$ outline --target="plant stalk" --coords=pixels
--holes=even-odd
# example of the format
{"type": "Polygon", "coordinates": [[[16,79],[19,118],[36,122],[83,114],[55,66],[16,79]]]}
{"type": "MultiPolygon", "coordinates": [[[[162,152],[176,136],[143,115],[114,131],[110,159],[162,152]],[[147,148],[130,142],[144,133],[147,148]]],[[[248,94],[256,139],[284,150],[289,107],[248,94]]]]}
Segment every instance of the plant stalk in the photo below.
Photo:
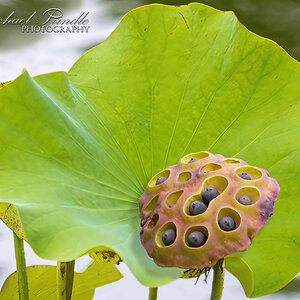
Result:
{"type": "Polygon", "coordinates": [[[24,240],[20,239],[13,231],[14,241],[15,254],[16,262],[16,266],[18,277],[18,285],[19,299],[22,300],[29,300],[29,296],[28,281],[26,267],[25,257],[23,241],[24,240]]]}
{"type": "Polygon", "coordinates": [[[157,298],[157,294],[158,288],[156,287],[152,288],[149,288],[149,295],[148,300],[156,300],[157,298]]]}
{"type": "Polygon", "coordinates": [[[74,270],[75,260],[68,262],[62,262],[58,261],[57,264],[57,300],[71,300],[72,291],[73,285],[74,274],[74,270]]]}
{"type": "Polygon", "coordinates": [[[212,287],[212,291],[210,300],[221,300],[222,298],[222,293],[224,286],[225,269],[224,268],[224,259],[222,259],[218,261],[213,268],[214,270],[214,274],[212,287]]]}

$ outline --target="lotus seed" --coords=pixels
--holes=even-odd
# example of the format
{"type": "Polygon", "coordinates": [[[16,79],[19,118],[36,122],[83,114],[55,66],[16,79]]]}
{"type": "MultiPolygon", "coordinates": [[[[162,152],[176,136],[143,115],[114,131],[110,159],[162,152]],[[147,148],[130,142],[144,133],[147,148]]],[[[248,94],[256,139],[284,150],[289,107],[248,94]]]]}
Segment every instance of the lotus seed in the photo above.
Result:
{"type": "Polygon", "coordinates": [[[192,163],[199,160],[200,159],[195,158],[191,158],[188,162],[188,163],[192,163]]]}
{"type": "Polygon", "coordinates": [[[167,180],[169,178],[167,177],[163,177],[165,176],[157,178],[155,185],[157,185],[161,184],[167,180]]]}
{"type": "Polygon", "coordinates": [[[205,205],[208,206],[211,200],[212,200],[218,196],[219,194],[219,192],[214,188],[207,188],[203,191],[202,196],[202,198],[205,205]]]}
{"type": "Polygon", "coordinates": [[[245,180],[251,180],[251,179],[250,175],[245,172],[242,172],[238,174],[238,176],[245,180]]]}
{"type": "Polygon", "coordinates": [[[173,243],[174,243],[176,237],[176,233],[174,229],[169,229],[165,231],[162,236],[162,240],[165,246],[168,246],[172,244],[173,243]]]}
{"type": "Polygon", "coordinates": [[[251,204],[251,200],[248,196],[244,195],[243,195],[239,197],[238,202],[244,205],[249,205],[251,204]]]}
{"type": "Polygon", "coordinates": [[[188,245],[191,247],[199,247],[205,244],[205,243],[207,239],[206,235],[199,231],[194,231],[190,233],[188,237],[188,245]]]}
{"type": "Polygon", "coordinates": [[[236,229],[236,225],[234,220],[232,220],[234,219],[228,216],[224,216],[226,217],[221,218],[218,223],[219,223],[220,228],[225,231],[231,231],[235,229],[236,229]]]}
{"type": "Polygon", "coordinates": [[[203,202],[199,201],[194,201],[190,204],[189,209],[190,215],[192,216],[200,214],[206,211],[207,207],[203,202]]]}

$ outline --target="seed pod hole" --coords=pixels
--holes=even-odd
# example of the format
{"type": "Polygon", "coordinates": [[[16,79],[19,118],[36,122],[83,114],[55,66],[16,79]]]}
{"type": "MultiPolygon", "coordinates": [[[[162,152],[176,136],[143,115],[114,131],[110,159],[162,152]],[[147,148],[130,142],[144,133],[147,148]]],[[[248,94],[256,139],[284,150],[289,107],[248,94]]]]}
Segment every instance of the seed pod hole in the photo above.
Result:
{"type": "Polygon", "coordinates": [[[242,188],[236,193],[235,198],[237,201],[243,205],[251,205],[257,202],[260,198],[260,191],[255,187],[250,186],[248,187],[244,187],[242,188]],[[250,203],[248,204],[244,204],[248,202],[246,201],[245,203],[241,197],[246,196],[250,199],[250,203]]]}
{"type": "Polygon", "coordinates": [[[175,242],[177,233],[176,227],[174,223],[172,222],[167,222],[169,223],[165,223],[157,232],[156,237],[156,242],[159,247],[164,247],[169,246],[175,242]],[[174,238],[172,238],[173,236],[172,232],[173,234],[174,232],[174,238]]]}
{"type": "Polygon", "coordinates": [[[210,202],[218,196],[220,195],[220,194],[217,189],[209,187],[209,188],[204,189],[202,193],[202,198],[205,205],[208,206],[210,202]]]}
{"type": "Polygon", "coordinates": [[[204,183],[201,190],[201,193],[204,204],[208,205],[210,201],[218,196],[218,194],[220,194],[224,192],[228,185],[228,180],[223,176],[217,175],[219,176],[214,176],[207,179],[204,183]],[[203,199],[207,193],[209,197],[204,198],[203,199]],[[209,191],[205,191],[208,189],[209,189],[209,191]]]}
{"type": "Polygon", "coordinates": [[[218,223],[221,229],[225,231],[232,231],[236,229],[236,224],[233,218],[229,217],[230,216],[226,216],[222,218],[221,218],[218,223]]]}
{"type": "Polygon", "coordinates": [[[157,203],[159,196],[160,195],[155,195],[147,204],[145,208],[143,209],[146,211],[152,211],[157,203]]]}
{"type": "Polygon", "coordinates": [[[192,177],[192,176],[191,172],[187,171],[185,172],[181,172],[178,177],[178,180],[176,181],[183,183],[181,182],[185,182],[191,179],[192,177]]]}
{"type": "Polygon", "coordinates": [[[220,209],[218,216],[218,227],[223,231],[228,232],[226,231],[231,231],[236,229],[240,226],[241,222],[241,217],[239,213],[233,209],[228,207],[227,207],[220,209]]]}
{"type": "Polygon", "coordinates": [[[240,172],[242,173],[238,173],[238,176],[243,179],[246,180],[251,180],[251,178],[249,174],[245,172],[240,172]]]}
{"type": "Polygon", "coordinates": [[[238,202],[244,205],[249,205],[251,204],[251,200],[247,195],[243,195],[238,198],[238,202]]]}
{"type": "Polygon", "coordinates": [[[159,214],[158,213],[154,213],[151,218],[150,222],[148,223],[147,228],[150,229],[154,228],[158,222],[159,218],[159,214]]]}
{"type": "Polygon", "coordinates": [[[162,236],[162,240],[164,245],[167,246],[168,246],[174,243],[176,236],[176,231],[173,229],[169,229],[165,231],[162,236]]]}
{"type": "Polygon", "coordinates": [[[206,227],[199,225],[201,226],[195,226],[188,228],[185,234],[185,243],[187,247],[194,248],[198,248],[204,245],[206,242],[208,238],[208,231],[206,227]]]}
{"type": "Polygon", "coordinates": [[[232,164],[236,164],[240,163],[240,161],[236,159],[231,158],[228,158],[221,160],[226,163],[232,164]]]}
{"type": "Polygon", "coordinates": [[[181,160],[181,162],[185,164],[190,163],[191,159],[195,159],[195,160],[195,161],[191,161],[194,162],[197,160],[196,159],[198,160],[205,158],[209,156],[209,153],[205,151],[201,151],[201,152],[194,153],[184,156],[181,160]]]}
{"type": "Polygon", "coordinates": [[[245,180],[254,180],[258,179],[262,177],[262,172],[257,168],[250,166],[243,166],[239,168],[235,171],[235,172],[239,177],[245,180]]]}
{"type": "Polygon", "coordinates": [[[170,174],[170,170],[167,169],[160,172],[154,176],[152,178],[149,182],[148,185],[149,187],[153,187],[158,186],[164,183],[168,178],[170,174]]]}
{"type": "Polygon", "coordinates": [[[198,215],[203,213],[207,210],[207,206],[202,202],[200,201],[194,201],[190,204],[189,209],[189,214],[192,216],[198,215]]]}
{"type": "Polygon", "coordinates": [[[180,197],[184,191],[183,190],[179,190],[174,192],[173,192],[168,195],[165,201],[166,206],[170,208],[174,206],[177,202],[180,197]]]}
{"type": "Polygon", "coordinates": [[[184,204],[184,205],[183,209],[185,214],[188,216],[193,216],[195,215],[191,215],[190,211],[190,207],[193,202],[197,202],[198,201],[203,202],[202,199],[201,195],[200,194],[196,194],[196,195],[191,196],[193,197],[188,198],[184,204]]]}
{"type": "Polygon", "coordinates": [[[207,163],[209,164],[205,164],[200,170],[200,174],[204,174],[209,172],[218,170],[222,168],[222,166],[218,164],[214,163],[207,163]]]}
{"type": "Polygon", "coordinates": [[[192,163],[199,160],[198,158],[194,158],[192,157],[188,162],[188,163],[192,163]]]}
{"type": "Polygon", "coordinates": [[[157,177],[155,185],[157,185],[161,184],[167,180],[169,178],[167,177],[163,176],[158,178],[157,177]]]}

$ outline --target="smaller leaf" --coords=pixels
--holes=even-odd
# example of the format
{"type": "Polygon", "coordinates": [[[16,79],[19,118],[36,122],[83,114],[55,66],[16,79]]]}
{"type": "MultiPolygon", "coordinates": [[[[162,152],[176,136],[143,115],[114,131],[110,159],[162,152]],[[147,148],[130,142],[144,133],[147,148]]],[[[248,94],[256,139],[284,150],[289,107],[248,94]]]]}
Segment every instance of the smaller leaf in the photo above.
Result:
{"type": "Polygon", "coordinates": [[[107,247],[97,247],[97,250],[94,251],[89,254],[92,259],[99,262],[106,263],[110,262],[114,264],[119,264],[122,260],[121,258],[116,252],[112,251],[107,247]]]}
{"type": "MultiPolygon", "coordinates": [[[[83,299],[88,300],[93,298],[95,288],[118,280],[123,277],[113,263],[103,263],[95,261],[89,264],[82,272],[75,272],[72,297],[72,300],[81,300],[83,299]]],[[[30,300],[38,300],[42,299],[55,300],[57,299],[56,292],[56,266],[44,265],[35,265],[27,267],[28,282],[29,286],[30,300]]],[[[18,283],[17,272],[12,272],[8,277],[4,283],[0,292],[0,300],[19,300],[18,289],[18,283]]]]}
{"type": "Polygon", "coordinates": [[[11,82],[12,81],[7,81],[5,82],[0,82],[0,88],[11,82]]]}
{"type": "MultiPolygon", "coordinates": [[[[24,240],[27,241],[27,239],[23,230],[20,220],[19,214],[16,208],[13,204],[0,202],[0,218],[19,238],[24,240]]],[[[0,89],[1,87],[1,83],[0,83],[0,89]]]]}

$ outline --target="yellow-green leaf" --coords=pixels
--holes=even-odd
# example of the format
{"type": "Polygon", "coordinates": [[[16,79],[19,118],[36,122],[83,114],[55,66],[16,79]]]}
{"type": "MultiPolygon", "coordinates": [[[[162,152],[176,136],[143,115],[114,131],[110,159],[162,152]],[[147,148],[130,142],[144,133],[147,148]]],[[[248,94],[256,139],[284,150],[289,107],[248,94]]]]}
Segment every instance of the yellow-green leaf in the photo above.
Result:
{"type": "MultiPolygon", "coordinates": [[[[92,262],[81,272],[75,272],[73,285],[72,300],[88,300],[93,298],[95,288],[118,280],[122,278],[122,274],[118,270],[113,263],[108,263],[92,262]]],[[[52,300],[57,300],[56,289],[56,266],[44,265],[36,265],[32,266],[28,266],[27,269],[29,289],[30,300],[39,300],[43,299],[52,300]]],[[[1,289],[0,294],[0,300],[19,300],[18,289],[18,282],[17,273],[15,272],[8,276],[1,289]]]]}

